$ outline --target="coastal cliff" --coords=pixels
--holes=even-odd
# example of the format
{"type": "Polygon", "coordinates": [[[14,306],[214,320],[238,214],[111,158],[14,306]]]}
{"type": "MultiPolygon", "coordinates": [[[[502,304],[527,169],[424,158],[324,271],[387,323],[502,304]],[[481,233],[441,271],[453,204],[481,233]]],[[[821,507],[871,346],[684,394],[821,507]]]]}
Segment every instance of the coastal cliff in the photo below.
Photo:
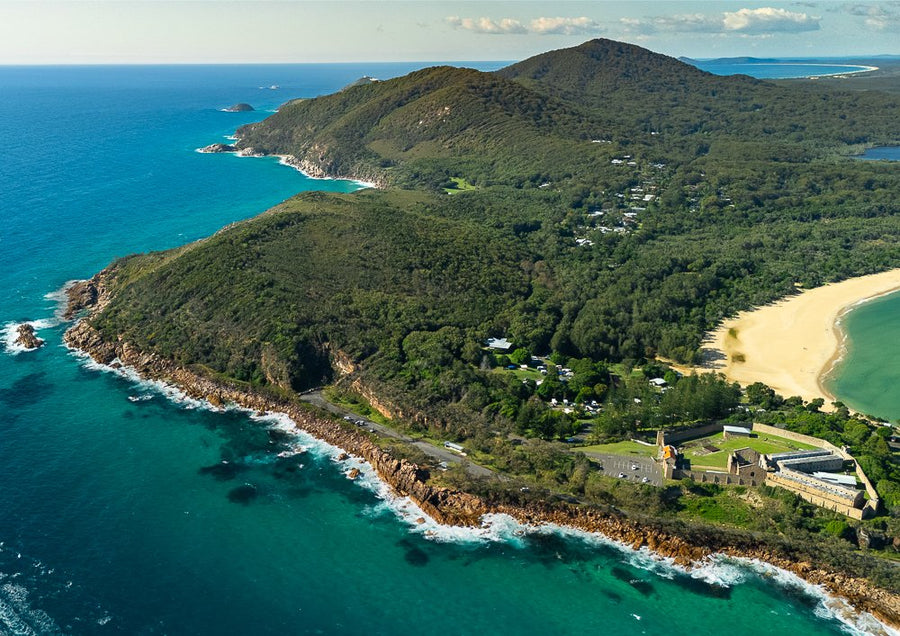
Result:
{"type": "MultiPolygon", "coordinates": [[[[690,568],[716,553],[765,562],[798,575],[809,583],[823,586],[830,593],[846,599],[858,610],[868,612],[891,626],[900,627],[900,594],[874,586],[863,579],[818,567],[806,560],[794,560],[776,550],[754,541],[731,541],[713,528],[699,534],[696,530],[681,536],[655,526],[650,520],[640,521],[613,509],[605,510],[562,503],[531,502],[515,504],[493,502],[469,493],[430,484],[428,470],[404,459],[398,459],[375,444],[367,434],[334,418],[292,400],[263,394],[247,387],[214,380],[152,353],[143,352],[123,339],[104,339],[86,318],[67,330],[64,339],[69,347],[87,354],[101,364],[130,366],[143,377],[173,384],[190,396],[218,406],[233,404],[250,410],[286,413],[299,428],[370,463],[380,478],[401,496],[407,496],[436,521],[444,525],[479,526],[486,513],[506,514],[527,525],[555,524],[602,535],[637,549],[645,548],[682,566],[690,568]]],[[[114,268],[109,268],[91,279],[71,285],[66,316],[90,315],[103,307],[109,300],[114,268]]]]}

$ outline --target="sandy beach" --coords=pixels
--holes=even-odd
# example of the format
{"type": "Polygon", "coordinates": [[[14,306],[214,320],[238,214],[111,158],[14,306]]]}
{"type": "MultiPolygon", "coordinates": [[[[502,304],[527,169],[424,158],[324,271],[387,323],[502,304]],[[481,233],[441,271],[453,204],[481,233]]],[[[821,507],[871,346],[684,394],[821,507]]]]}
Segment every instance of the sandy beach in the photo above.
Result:
{"type": "Polygon", "coordinates": [[[842,352],[839,324],[841,316],[856,305],[900,289],[900,268],[885,272],[851,279],[806,291],[769,305],[726,319],[718,329],[712,333],[704,347],[710,360],[707,367],[724,373],[727,378],[744,386],[760,381],[770,386],[784,397],[799,395],[805,400],[824,398],[827,407],[835,399],[822,386],[820,378],[832,368],[842,352]]]}

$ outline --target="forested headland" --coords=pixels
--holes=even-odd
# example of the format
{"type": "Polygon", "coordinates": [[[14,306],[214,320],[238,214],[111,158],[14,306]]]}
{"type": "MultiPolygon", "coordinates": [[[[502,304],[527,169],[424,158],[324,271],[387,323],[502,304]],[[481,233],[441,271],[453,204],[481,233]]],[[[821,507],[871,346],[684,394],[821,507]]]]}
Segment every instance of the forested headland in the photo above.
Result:
{"type": "MultiPolygon", "coordinates": [[[[560,442],[580,433],[598,442],[708,420],[766,421],[849,445],[866,464],[890,508],[869,530],[900,537],[900,471],[882,428],[841,408],[832,415],[758,387],[747,393],[715,376],[677,378],[659,358],[699,364],[702,336],[724,317],[808,287],[900,266],[900,174],[894,165],[852,159],[865,146],[900,144],[896,121],[900,95],[877,91],[843,91],[832,86],[766,82],[743,76],[719,77],[631,45],[596,39],[578,47],[543,54],[493,73],[449,67],[426,68],[395,80],[361,82],[333,95],[289,102],[270,118],[238,130],[238,149],[287,156],[325,176],[365,178],[384,187],[347,194],[306,193],[198,243],[167,252],[130,256],[115,262],[110,304],[89,320],[105,339],[121,339],[214,378],[282,396],[339,380],[337,391],[352,392],[351,379],[403,415],[395,425],[426,437],[464,442],[496,469],[555,491],[657,517],[705,519],[806,542],[821,536],[844,560],[853,532],[798,500],[769,492],[762,508],[740,497],[694,485],[664,489],[613,484],[560,442]],[[646,379],[666,376],[673,388],[664,394],[652,389],[646,379]],[[488,338],[504,338],[513,344],[507,352],[487,349],[488,338]],[[696,504],[697,498],[716,502],[712,509],[696,504]],[[566,399],[571,412],[553,407],[566,399]],[[588,419],[583,405],[597,405],[588,419]]],[[[897,583],[897,572],[853,563],[856,571],[870,570],[887,588],[897,583]]]]}

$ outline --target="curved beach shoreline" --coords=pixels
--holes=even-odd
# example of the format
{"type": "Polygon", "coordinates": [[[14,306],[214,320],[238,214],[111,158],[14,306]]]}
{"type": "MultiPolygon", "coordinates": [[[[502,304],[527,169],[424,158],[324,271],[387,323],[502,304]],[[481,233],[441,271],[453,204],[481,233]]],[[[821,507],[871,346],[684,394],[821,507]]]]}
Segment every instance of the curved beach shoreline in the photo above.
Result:
{"type": "Polygon", "coordinates": [[[900,268],[889,271],[850,279],[805,291],[772,304],[741,313],[724,321],[709,337],[704,347],[708,360],[706,368],[721,372],[730,380],[745,386],[757,382],[763,382],[785,397],[799,396],[805,400],[824,399],[827,407],[835,398],[823,385],[822,381],[832,370],[843,354],[845,337],[840,328],[841,317],[860,304],[900,290],[900,268]]]}

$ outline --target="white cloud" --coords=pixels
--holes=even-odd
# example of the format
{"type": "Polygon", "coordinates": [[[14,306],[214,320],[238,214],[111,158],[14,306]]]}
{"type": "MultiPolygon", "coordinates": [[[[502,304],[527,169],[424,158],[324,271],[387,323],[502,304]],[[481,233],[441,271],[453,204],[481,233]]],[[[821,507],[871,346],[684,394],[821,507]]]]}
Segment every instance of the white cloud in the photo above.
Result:
{"type": "Polygon", "coordinates": [[[855,16],[864,17],[864,24],[873,30],[890,32],[895,31],[900,31],[900,3],[894,2],[889,2],[876,5],[861,3],[844,5],[844,10],[848,13],[855,16]]]}
{"type": "Polygon", "coordinates": [[[727,32],[736,32],[751,35],[760,35],[776,33],[794,33],[812,31],[820,29],[819,19],[804,13],[798,13],[778,8],[767,7],[756,9],[741,9],[735,12],[724,12],[724,27],[727,32]]]}
{"type": "Polygon", "coordinates": [[[486,17],[476,18],[462,18],[455,16],[446,18],[446,21],[454,27],[479,33],[490,34],[523,34],[528,32],[523,24],[517,20],[506,18],[499,20],[494,20],[486,17]]]}
{"type": "Polygon", "coordinates": [[[628,34],[651,35],[659,33],[681,33],[740,34],[751,36],[759,36],[777,33],[796,33],[820,29],[819,19],[806,14],[768,7],[757,9],[741,9],[737,11],[714,14],[693,13],[641,18],[622,18],[619,23],[628,34]]]}
{"type": "Polygon", "coordinates": [[[541,17],[531,21],[530,26],[531,33],[544,34],[581,35],[591,35],[600,33],[604,30],[599,23],[587,17],[579,17],[573,18],[557,17],[553,18],[547,17],[541,17]]]}
{"type": "Polygon", "coordinates": [[[591,35],[601,33],[603,29],[599,23],[587,17],[542,17],[532,20],[527,26],[518,20],[510,18],[505,18],[497,20],[485,17],[475,18],[463,18],[456,16],[446,17],[447,23],[456,28],[484,34],[525,34],[529,33],[540,35],[591,35]]]}
{"type": "Polygon", "coordinates": [[[678,33],[695,33],[699,32],[716,33],[723,31],[723,20],[721,16],[712,16],[704,14],[684,14],[680,15],[662,16],[642,19],[634,18],[621,18],[620,23],[628,32],[648,35],[661,32],[678,33]]]}

